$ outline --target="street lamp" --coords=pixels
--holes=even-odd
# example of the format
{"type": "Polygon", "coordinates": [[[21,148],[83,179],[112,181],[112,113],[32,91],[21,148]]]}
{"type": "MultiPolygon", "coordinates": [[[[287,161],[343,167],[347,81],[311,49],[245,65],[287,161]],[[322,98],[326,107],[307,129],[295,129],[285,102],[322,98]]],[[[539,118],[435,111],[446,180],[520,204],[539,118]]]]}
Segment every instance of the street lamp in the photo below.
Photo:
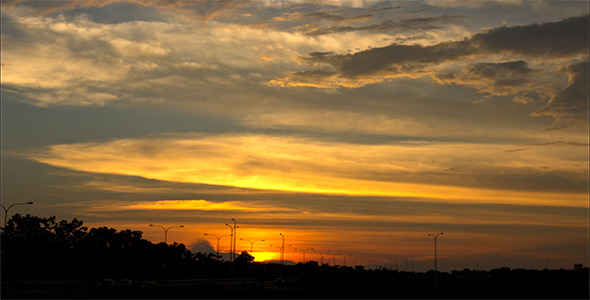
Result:
{"type": "Polygon", "coordinates": [[[281,233],[278,234],[282,236],[282,243],[281,260],[281,264],[284,264],[284,256],[285,244],[284,246],[285,242],[285,236],[281,233]]]}
{"type": "Polygon", "coordinates": [[[167,245],[167,233],[171,228],[180,227],[184,227],[184,225],[177,225],[171,226],[167,228],[163,227],[164,226],[149,224],[149,226],[154,227],[159,227],[163,229],[165,234],[165,241],[164,241],[167,245]]]}
{"type": "Polygon", "coordinates": [[[326,252],[320,251],[316,251],[312,249],[314,253],[315,252],[320,254],[320,265],[321,265],[325,264],[323,262],[323,254],[326,252]]]}
{"type": "Polygon", "coordinates": [[[7,224],[8,212],[11,207],[18,205],[30,205],[35,203],[33,202],[27,202],[25,203],[15,203],[7,207],[7,208],[0,204],[0,206],[4,211],[4,221],[3,228],[6,228],[7,224]]]}
{"type": "MultiPolygon", "coordinates": [[[[332,252],[332,250],[327,250],[324,254],[328,255],[327,256],[327,264],[329,265],[330,262],[329,255],[333,255],[333,250],[332,252]]],[[[333,260],[333,265],[335,265],[335,259],[334,259],[333,260]]],[[[333,258],[335,257],[333,256],[333,258]]]]}
{"type": "Polygon", "coordinates": [[[313,248],[303,249],[294,248],[295,250],[299,250],[302,251],[302,255],[303,253],[302,258],[303,260],[301,261],[305,264],[306,263],[305,256],[305,252],[309,250],[315,251],[314,250],[313,248]]]}
{"type": "Polygon", "coordinates": [[[266,241],[264,240],[252,240],[254,241],[247,240],[240,238],[240,240],[248,241],[251,245],[251,249],[250,254],[254,253],[253,252],[253,244],[257,241],[266,241]]]}
{"type": "Polygon", "coordinates": [[[272,245],[272,244],[269,246],[274,247],[278,247],[279,249],[279,256],[280,254],[279,260],[281,260],[281,256],[282,250],[283,248],[281,246],[277,245],[272,245]]]}
{"type": "Polygon", "coordinates": [[[236,225],[236,220],[232,218],[231,221],[233,221],[233,226],[230,224],[226,224],[228,223],[224,224],[229,227],[231,231],[231,235],[232,237],[230,243],[230,260],[232,263],[235,259],[235,249],[236,245],[237,229],[240,227],[236,225]]]}
{"type": "Polygon", "coordinates": [[[438,290],[437,275],[437,239],[439,235],[443,235],[445,233],[442,232],[435,234],[429,234],[427,235],[433,237],[434,241],[434,262],[435,280],[435,292],[436,294],[438,290]]]}
{"type": "Polygon", "coordinates": [[[332,253],[333,259],[333,265],[336,266],[336,255],[339,255],[339,253],[334,253],[334,252],[332,253]]]}
{"type": "Polygon", "coordinates": [[[204,233],[204,235],[211,235],[217,238],[217,255],[219,255],[219,242],[221,237],[227,236],[229,235],[225,235],[217,236],[218,235],[204,233]]]}
{"type": "Polygon", "coordinates": [[[230,229],[230,235],[228,235],[232,238],[230,238],[229,251],[229,259],[230,263],[232,261],[233,243],[234,228],[230,225],[226,223],[225,225],[229,227],[230,229]]]}

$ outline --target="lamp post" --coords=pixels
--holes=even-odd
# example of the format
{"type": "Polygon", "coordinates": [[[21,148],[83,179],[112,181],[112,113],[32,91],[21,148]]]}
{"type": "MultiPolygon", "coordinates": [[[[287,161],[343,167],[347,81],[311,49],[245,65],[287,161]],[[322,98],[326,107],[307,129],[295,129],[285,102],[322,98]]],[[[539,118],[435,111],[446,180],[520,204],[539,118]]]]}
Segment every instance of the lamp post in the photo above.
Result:
{"type": "Polygon", "coordinates": [[[282,247],[277,245],[272,245],[272,244],[269,246],[274,247],[278,247],[279,249],[279,260],[281,260],[281,255],[283,247],[282,249],[282,247]]]}
{"type": "Polygon", "coordinates": [[[327,255],[327,264],[329,265],[330,262],[329,255],[332,255],[333,253],[333,251],[332,250],[328,250],[325,252],[323,253],[327,255]]]}
{"type": "Polygon", "coordinates": [[[284,258],[285,242],[285,236],[281,233],[278,234],[282,236],[282,240],[281,255],[281,264],[284,264],[284,258]]]}
{"type": "Polygon", "coordinates": [[[238,226],[236,224],[236,220],[232,218],[231,221],[233,221],[233,226],[230,224],[224,224],[227,226],[231,229],[231,238],[232,236],[230,243],[230,265],[229,263],[230,269],[230,277],[233,277],[235,270],[234,264],[233,264],[235,260],[235,250],[236,244],[237,230],[238,226]]]}
{"type": "Polygon", "coordinates": [[[33,202],[27,202],[25,203],[15,203],[7,207],[7,208],[0,204],[0,206],[4,211],[4,216],[3,229],[6,228],[7,224],[8,213],[9,209],[13,207],[13,206],[20,205],[30,205],[35,203],[33,202]]]}
{"type": "Polygon", "coordinates": [[[314,250],[312,251],[320,254],[320,265],[323,265],[323,254],[326,252],[320,251],[316,251],[314,250]]]}
{"type": "Polygon", "coordinates": [[[305,256],[305,252],[309,250],[313,250],[311,251],[315,250],[313,248],[305,249],[301,249],[295,248],[293,249],[302,251],[302,260],[303,258],[302,263],[306,264],[304,263],[306,263],[305,256]]]}
{"type": "Polygon", "coordinates": [[[204,233],[204,235],[211,235],[215,237],[216,239],[217,237],[217,247],[216,254],[219,255],[219,248],[220,238],[224,237],[225,236],[229,236],[227,235],[223,235],[219,236],[212,234],[204,233]]]}
{"type": "Polygon", "coordinates": [[[433,237],[434,241],[434,258],[435,284],[435,293],[439,292],[438,291],[437,272],[438,274],[437,267],[437,239],[439,235],[443,235],[445,233],[442,232],[435,234],[429,234],[427,235],[433,237]]]}
{"type": "Polygon", "coordinates": [[[232,263],[235,259],[235,249],[236,245],[237,229],[240,227],[236,225],[236,220],[232,218],[231,221],[233,221],[233,226],[230,224],[224,224],[229,227],[230,227],[231,231],[231,234],[232,238],[230,242],[230,261],[232,261],[232,263]]]}
{"type": "Polygon", "coordinates": [[[171,228],[180,227],[184,227],[184,225],[177,225],[171,226],[167,228],[163,227],[164,226],[149,224],[149,226],[154,227],[159,227],[163,229],[165,234],[165,238],[164,242],[167,244],[167,233],[171,228]]]}
{"type": "Polygon", "coordinates": [[[230,235],[228,235],[232,238],[230,238],[229,251],[229,259],[230,263],[232,261],[233,243],[234,228],[230,225],[226,223],[225,225],[229,227],[230,229],[230,235]]]}
{"type": "Polygon", "coordinates": [[[264,240],[252,240],[254,241],[247,240],[240,238],[240,240],[248,241],[251,245],[251,249],[250,254],[254,253],[253,252],[253,244],[257,241],[266,241],[264,240]]]}

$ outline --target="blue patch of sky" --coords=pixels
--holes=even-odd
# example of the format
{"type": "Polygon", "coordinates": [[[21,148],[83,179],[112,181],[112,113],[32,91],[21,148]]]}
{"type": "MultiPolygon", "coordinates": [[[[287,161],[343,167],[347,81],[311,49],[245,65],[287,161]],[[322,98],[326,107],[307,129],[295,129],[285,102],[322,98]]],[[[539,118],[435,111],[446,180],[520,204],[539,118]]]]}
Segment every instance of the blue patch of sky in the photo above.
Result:
{"type": "Polygon", "coordinates": [[[235,130],[236,126],[230,121],[221,117],[207,115],[184,114],[176,112],[145,108],[139,109],[131,107],[125,108],[102,107],[82,108],[41,108],[10,100],[10,96],[3,92],[2,117],[2,146],[4,150],[21,150],[33,147],[41,147],[51,144],[56,144],[106,140],[118,138],[144,137],[151,134],[174,132],[201,132],[220,133],[235,130]]]}

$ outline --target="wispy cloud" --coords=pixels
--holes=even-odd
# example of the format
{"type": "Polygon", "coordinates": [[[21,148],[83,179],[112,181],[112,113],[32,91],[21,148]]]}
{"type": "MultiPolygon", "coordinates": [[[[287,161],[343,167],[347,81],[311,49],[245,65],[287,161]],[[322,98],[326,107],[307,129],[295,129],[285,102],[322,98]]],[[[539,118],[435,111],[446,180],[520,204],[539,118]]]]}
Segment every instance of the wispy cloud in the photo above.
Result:
{"type": "Polygon", "coordinates": [[[123,203],[110,202],[102,204],[104,206],[93,206],[88,210],[96,210],[100,211],[109,210],[181,210],[185,211],[189,210],[208,211],[224,211],[233,212],[238,211],[259,212],[276,213],[287,210],[285,209],[275,207],[255,205],[237,201],[225,202],[212,202],[200,199],[202,200],[164,200],[147,202],[123,203]]]}
{"type": "MultiPolygon", "coordinates": [[[[368,223],[414,224],[490,225],[526,225],[584,227],[577,218],[564,215],[555,215],[551,220],[546,213],[509,212],[505,211],[499,216],[497,210],[488,211],[475,205],[468,209],[459,206],[454,213],[440,213],[433,210],[417,211],[409,210],[392,215],[385,206],[374,211],[360,212],[338,212],[329,209],[330,203],[322,204],[302,210],[301,207],[293,207],[286,203],[275,203],[268,201],[229,201],[215,202],[201,199],[199,200],[169,200],[147,201],[118,201],[88,202],[82,204],[68,203],[57,205],[62,206],[79,207],[82,213],[128,212],[153,211],[164,212],[181,211],[185,214],[196,216],[200,213],[207,214],[213,212],[230,214],[256,221],[264,225],[263,219],[270,216],[278,220],[298,220],[302,224],[310,222],[317,222],[321,223],[325,221],[368,223]]],[[[412,207],[407,202],[405,206],[412,207]]],[[[376,201],[373,205],[380,205],[376,201]]]]}
{"type": "Polygon", "coordinates": [[[365,31],[385,33],[391,33],[402,32],[406,33],[418,31],[422,32],[440,29],[452,24],[457,24],[466,18],[465,16],[453,15],[444,15],[440,16],[397,20],[386,20],[380,23],[361,26],[352,26],[348,25],[344,26],[318,27],[306,32],[306,34],[313,35],[323,35],[328,34],[361,31],[365,31]]]}
{"type": "Polygon", "coordinates": [[[578,181],[583,180],[588,168],[579,164],[585,157],[556,160],[551,148],[541,148],[537,151],[523,155],[505,152],[507,145],[450,144],[422,142],[412,142],[378,145],[326,142],[307,138],[255,135],[232,135],[212,136],[184,135],[142,139],[122,139],[101,143],[85,143],[54,145],[45,150],[27,154],[29,158],[54,166],[81,171],[136,176],[167,181],[209,184],[272,190],[360,195],[377,195],[427,197],[449,201],[471,201],[557,205],[582,205],[583,195],[571,194],[563,200],[561,192],[579,185],[578,181]],[[557,175],[572,181],[567,185],[547,185],[557,175]],[[519,176],[520,180],[516,185],[510,176],[519,176]],[[477,200],[472,199],[474,194],[478,194],[477,200]],[[506,194],[505,189],[513,190],[506,194]]]}
{"type": "Polygon", "coordinates": [[[549,101],[541,108],[530,115],[535,116],[550,116],[561,121],[580,121],[584,124],[588,124],[588,100],[590,97],[588,89],[589,75],[589,64],[587,60],[586,62],[575,63],[565,68],[569,78],[567,86],[553,95],[549,101]]]}

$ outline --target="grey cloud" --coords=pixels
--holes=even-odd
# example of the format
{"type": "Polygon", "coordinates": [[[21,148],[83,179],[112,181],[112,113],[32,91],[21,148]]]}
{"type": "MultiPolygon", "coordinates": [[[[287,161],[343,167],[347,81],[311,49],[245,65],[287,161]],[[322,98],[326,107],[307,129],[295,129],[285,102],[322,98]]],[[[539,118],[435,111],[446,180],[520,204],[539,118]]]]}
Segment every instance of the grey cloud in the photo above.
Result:
{"type": "Polygon", "coordinates": [[[443,15],[443,16],[420,18],[397,20],[386,20],[382,23],[364,26],[355,27],[349,26],[344,26],[324,28],[308,32],[309,35],[323,35],[333,33],[359,31],[384,32],[397,32],[417,30],[431,30],[439,28],[443,25],[456,24],[467,18],[466,16],[454,15],[443,15]]]}
{"type": "MultiPolygon", "coordinates": [[[[368,75],[390,69],[394,66],[407,66],[427,64],[435,64],[459,59],[468,55],[482,55],[506,52],[536,57],[574,55],[582,54],[588,52],[588,16],[565,19],[559,22],[538,24],[515,27],[504,27],[477,34],[468,39],[461,41],[440,43],[432,46],[408,45],[393,44],[389,46],[370,49],[352,54],[342,55],[338,54],[306,57],[305,60],[317,63],[330,63],[340,70],[343,77],[353,77],[359,75],[368,75]]],[[[504,69],[519,70],[525,70],[521,62],[500,66],[504,69]]]]}
{"type": "Polygon", "coordinates": [[[556,131],[564,129],[569,128],[572,126],[570,125],[563,125],[561,126],[549,128],[546,128],[541,131],[543,132],[549,132],[556,131]]]}
{"type": "Polygon", "coordinates": [[[243,7],[252,5],[253,2],[249,0],[238,1],[222,0],[215,1],[205,0],[181,1],[155,0],[131,0],[127,1],[115,0],[90,0],[88,1],[37,1],[23,2],[27,5],[37,9],[37,14],[47,14],[71,11],[76,9],[92,7],[102,7],[123,2],[145,7],[156,7],[171,12],[183,14],[186,13],[194,13],[206,19],[216,17],[225,13],[232,12],[243,7]]]}
{"type": "Polygon", "coordinates": [[[206,240],[202,239],[192,243],[189,247],[192,252],[195,253],[199,252],[204,253],[213,253],[216,251],[215,250],[211,244],[206,240]]]}
{"type": "Polygon", "coordinates": [[[388,7],[372,9],[369,11],[373,12],[388,11],[386,10],[399,9],[403,7],[401,6],[390,6],[392,7],[388,7]]]}
{"type": "Polygon", "coordinates": [[[388,20],[383,23],[380,27],[384,29],[387,28],[398,28],[403,30],[416,29],[429,29],[438,28],[442,25],[452,24],[456,24],[468,18],[467,16],[457,15],[441,15],[443,16],[429,17],[417,18],[401,20],[397,21],[388,20]]]}
{"type": "Polygon", "coordinates": [[[418,45],[396,45],[396,44],[381,48],[375,48],[342,57],[342,62],[339,67],[343,76],[351,78],[362,75],[367,75],[390,70],[395,72],[415,70],[425,66],[459,58],[470,54],[474,52],[468,43],[462,42],[448,42],[432,46],[425,47],[418,45]]]}
{"type": "Polygon", "coordinates": [[[308,78],[308,79],[319,78],[319,79],[332,76],[336,74],[335,73],[327,70],[311,70],[309,71],[304,71],[294,72],[293,74],[296,76],[308,78]]]}
{"type": "Polygon", "coordinates": [[[566,70],[569,76],[569,81],[567,86],[552,97],[546,105],[531,114],[533,116],[549,116],[554,118],[559,121],[571,121],[575,120],[588,124],[588,105],[589,93],[588,89],[589,79],[589,62],[585,61],[568,66],[566,70]]]}
{"type": "Polygon", "coordinates": [[[412,13],[419,13],[427,11],[429,11],[432,9],[430,8],[422,8],[424,9],[413,10],[409,12],[412,13]]]}
{"type": "Polygon", "coordinates": [[[589,146],[589,144],[581,143],[573,141],[555,141],[553,142],[542,143],[536,144],[528,144],[528,146],[541,146],[556,145],[560,145],[579,146],[589,146]]]}
{"type": "Polygon", "coordinates": [[[327,12],[313,12],[315,13],[310,13],[304,14],[304,17],[311,17],[329,20],[332,21],[353,21],[371,17],[371,14],[357,15],[359,16],[349,17],[341,15],[332,14],[327,12]]]}
{"type": "Polygon", "coordinates": [[[472,65],[468,67],[468,75],[473,78],[488,78],[494,80],[495,85],[519,85],[525,81],[524,77],[533,71],[532,69],[528,68],[527,62],[520,60],[521,61],[516,61],[500,63],[480,63],[472,65]]]}
{"type": "Polygon", "coordinates": [[[490,30],[486,32],[474,35],[469,42],[476,46],[483,52],[490,53],[507,52],[518,55],[541,57],[565,57],[588,52],[588,15],[583,16],[568,18],[558,22],[555,22],[513,27],[502,27],[490,30]]]}
{"type": "MultiPolygon", "coordinates": [[[[554,168],[537,168],[499,167],[492,169],[474,167],[472,163],[461,164],[457,163],[450,163],[441,169],[435,171],[410,174],[391,172],[388,173],[376,171],[364,171],[361,175],[357,175],[359,178],[376,181],[392,181],[412,183],[419,179],[427,181],[432,184],[447,185],[455,185],[465,187],[474,187],[492,189],[516,190],[523,191],[572,192],[573,191],[583,193],[586,189],[588,177],[586,174],[587,170],[561,171],[554,168]]],[[[508,153],[523,151],[527,149],[504,150],[508,153]]]]}
{"type": "Polygon", "coordinates": [[[401,6],[396,6],[394,7],[387,7],[367,10],[368,13],[359,15],[351,16],[347,16],[340,14],[336,14],[328,12],[318,12],[306,13],[302,15],[302,17],[315,18],[338,22],[347,21],[360,21],[365,19],[372,18],[372,14],[370,13],[384,11],[401,8],[401,6]]]}
{"type": "Polygon", "coordinates": [[[325,72],[327,78],[336,76],[347,79],[388,75],[419,75],[419,72],[432,72],[427,69],[445,63],[456,62],[462,59],[470,59],[492,55],[508,54],[519,60],[499,63],[479,63],[468,66],[463,70],[463,74],[453,74],[453,70],[443,70],[432,76],[443,82],[462,83],[474,86],[482,92],[506,96],[512,93],[515,102],[528,103],[551,98],[548,104],[531,115],[534,116],[549,116],[559,120],[587,120],[588,78],[588,62],[571,65],[566,71],[570,76],[570,82],[566,88],[552,96],[544,90],[536,88],[527,77],[538,72],[528,67],[526,60],[537,60],[574,58],[588,53],[588,15],[584,16],[574,17],[555,22],[513,27],[502,27],[477,34],[460,41],[452,41],[429,46],[393,44],[385,47],[373,48],[351,54],[316,53],[309,56],[300,58],[300,62],[312,65],[320,65],[333,68],[333,73],[325,72]],[[495,91],[490,87],[505,87],[502,91],[495,91]],[[482,83],[477,83],[478,78],[487,80],[482,83]]]}
{"type": "Polygon", "coordinates": [[[451,73],[444,71],[432,75],[437,81],[447,84],[461,84],[474,87],[480,91],[492,95],[497,95],[501,96],[514,95],[513,101],[523,103],[529,103],[537,100],[543,97],[533,86],[540,84],[533,75],[538,75],[542,72],[528,68],[528,63],[522,60],[514,61],[495,63],[485,62],[466,65],[461,72],[451,73]]]}

